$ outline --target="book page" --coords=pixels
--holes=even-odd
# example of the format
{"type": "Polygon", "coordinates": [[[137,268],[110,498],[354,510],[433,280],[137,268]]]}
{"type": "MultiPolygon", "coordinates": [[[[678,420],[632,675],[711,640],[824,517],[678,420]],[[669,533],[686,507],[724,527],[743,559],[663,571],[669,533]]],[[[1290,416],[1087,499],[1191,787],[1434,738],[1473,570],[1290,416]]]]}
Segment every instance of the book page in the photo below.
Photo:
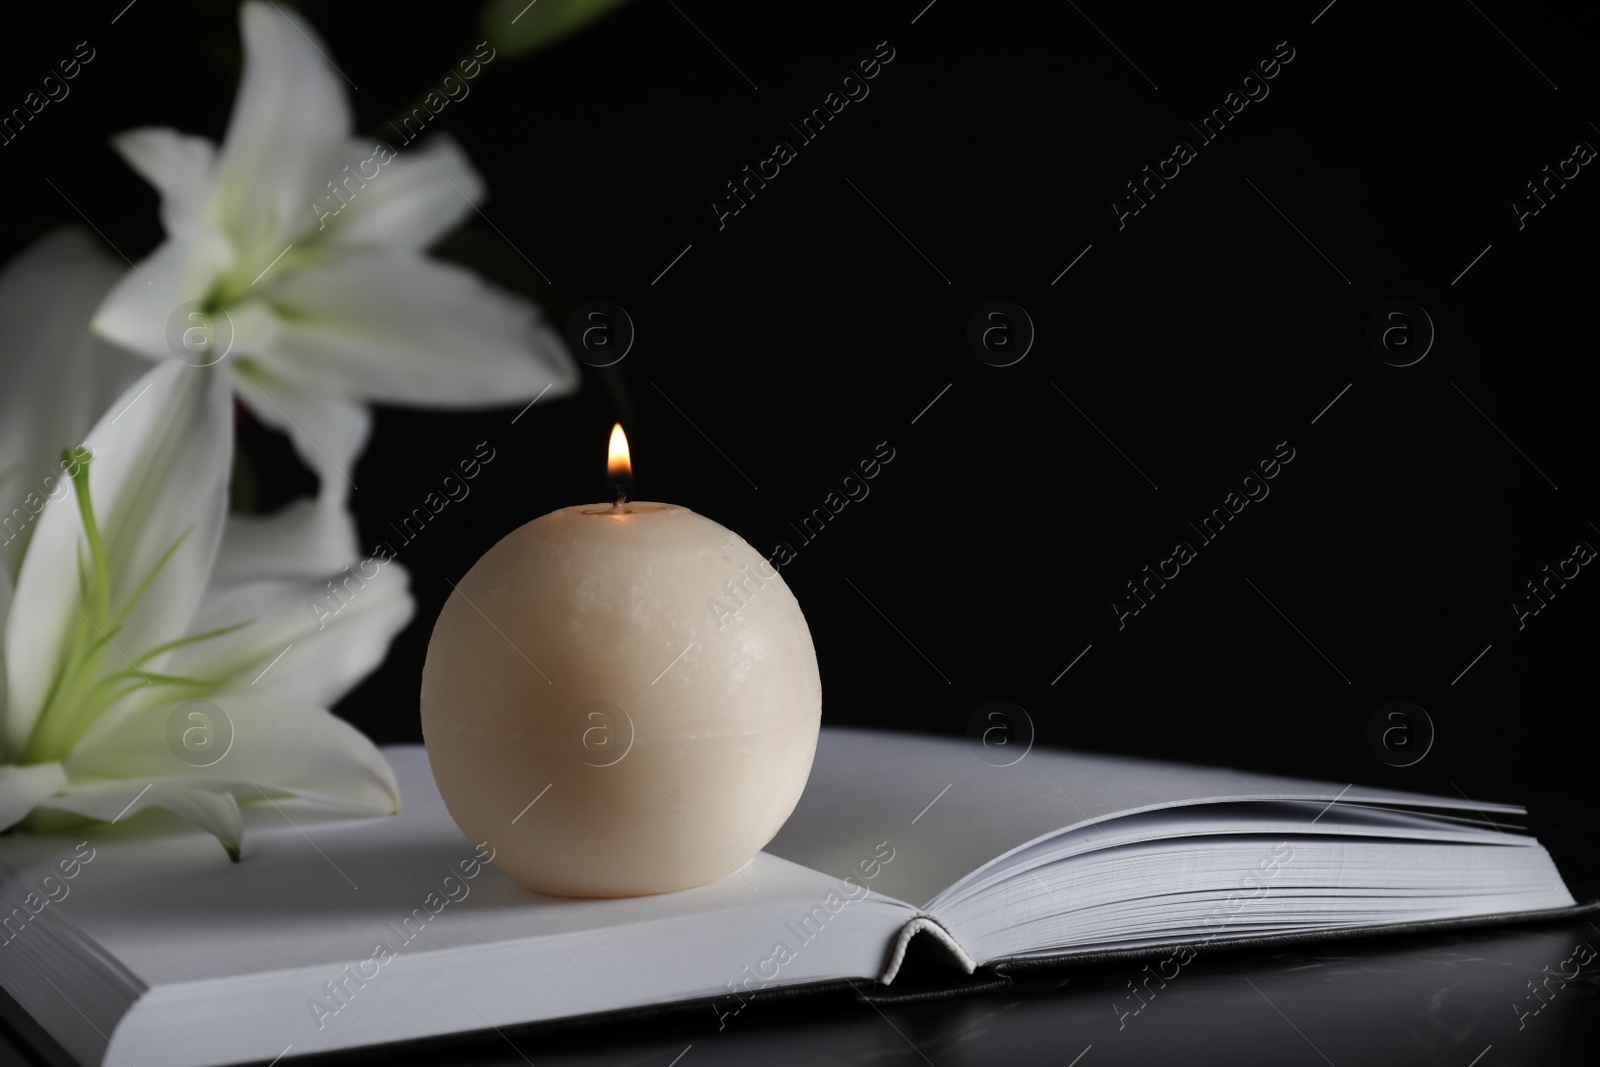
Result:
{"type": "Polygon", "coordinates": [[[564,899],[527,891],[488,861],[494,846],[470,843],[451,821],[432,781],[421,745],[384,749],[402,786],[402,813],[396,817],[352,818],[313,812],[289,800],[246,806],[245,861],[232,864],[213,837],[171,819],[171,833],[152,833],[145,827],[93,825],[71,839],[21,834],[0,847],[0,883],[19,901],[59,855],[70,857],[78,840],[89,839],[83,855],[94,855],[47,914],[65,919],[103,948],[144,985],[210,981],[314,964],[339,965],[370,956],[375,943],[386,940],[399,953],[469,949],[515,939],[565,936],[629,928],[641,931],[707,914],[721,915],[723,923],[788,907],[797,912],[839,887],[839,880],[760,853],[743,870],[705,886],[673,893],[616,899],[564,899]]]}
{"type": "Polygon", "coordinates": [[[878,851],[894,858],[878,867],[870,888],[919,907],[979,867],[1044,835],[1113,815],[1209,800],[1377,801],[1469,812],[1517,812],[1519,808],[1384,790],[1207,767],[1035,748],[1011,766],[994,766],[979,758],[981,748],[967,740],[831,727],[824,728],[808,785],[793,815],[765,851],[837,877],[864,877],[878,851]]]}
{"type": "Polygon", "coordinates": [[[763,852],[718,882],[677,892],[618,899],[563,899],[527,891],[488,861],[494,845],[467,841],[444,808],[420,745],[384,749],[401,787],[402,811],[394,817],[350,818],[315,812],[292,801],[247,805],[244,860],[233,864],[212,836],[171,818],[86,826],[73,836],[19,833],[0,841],[0,897],[30,917],[14,920],[0,955],[0,986],[86,1061],[99,1062],[110,1038],[132,1063],[180,1065],[269,1061],[292,1041],[297,1054],[711,996],[728,1012],[739,1011],[749,993],[773,986],[846,978],[871,981],[881,973],[891,941],[912,913],[859,879],[855,885],[763,852]]]}

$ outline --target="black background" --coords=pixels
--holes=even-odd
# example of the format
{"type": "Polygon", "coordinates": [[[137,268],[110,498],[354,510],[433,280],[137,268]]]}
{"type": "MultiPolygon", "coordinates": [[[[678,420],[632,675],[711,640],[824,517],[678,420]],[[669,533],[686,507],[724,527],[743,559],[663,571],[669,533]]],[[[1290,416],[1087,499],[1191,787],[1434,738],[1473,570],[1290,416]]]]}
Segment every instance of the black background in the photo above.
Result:
{"type": "MultiPolygon", "coordinates": [[[[602,499],[605,436],[619,418],[633,441],[638,498],[674,501],[721,521],[768,555],[782,541],[799,553],[781,572],[807,613],[822,669],[825,721],[959,735],[980,703],[1004,698],[1025,708],[1042,742],[1533,804],[1540,821],[1581,861],[1593,852],[1594,675],[1600,581],[1591,564],[1520,630],[1509,601],[1583,541],[1599,547],[1592,327],[1598,174],[1589,165],[1520,230],[1508,202],[1582,140],[1600,147],[1591,26],[1574,8],[1493,4],[1234,4],[1176,11],[1125,5],[816,2],[745,5],[635,0],[573,38],[525,58],[500,57],[433,124],[457,136],[492,190],[483,211],[439,250],[538,300],[559,327],[579,302],[605,298],[627,308],[639,336],[628,357],[563,399],[462,414],[384,409],[353,478],[364,547],[375,545],[484,440],[497,458],[400,554],[418,609],[384,666],[336,709],[381,743],[419,740],[417,688],[430,627],[452,582],[508,530],[559,506],[602,499]],[[1281,441],[1295,454],[1256,502],[1121,629],[1109,601],[1152,565],[1281,441]],[[1393,298],[1426,307],[1438,338],[1420,364],[1389,367],[1366,344],[1368,315],[1393,298]],[[1369,716],[1393,698],[1426,707],[1438,737],[1421,763],[1392,769],[1367,746],[1369,716]],[[968,316],[992,298],[1025,307],[1038,338],[1015,366],[987,366],[966,344],[968,316]],[[1285,40],[1295,56],[1213,143],[1201,145],[1188,127],[1285,40]],[[895,56],[813,144],[788,130],[884,41],[895,56]],[[884,441],[896,458],[808,545],[791,530],[884,441]],[[1198,156],[1120,230],[1109,201],[1183,138],[1198,156]],[[799,157],[720,230],[710,202],[783,139],[799,157]]],[[[0,40],[0,108],[8,109],[82,39],[97,50],[70,90],[0,151],[0,254],[84,217],[135,261],[160,242],[155,195],[106,146],[109,134],[146,124],[221,137],[240,62],[232,3],[114,0],[32,11],[0,40]]],[[[350,82],[359,130],[378,134],[481,40],[476,4],[301,2],[350,82]]],[[[240,435],[263,506],[312,489],[284,440],[245,420],[240,435]]],[[[1350,985],[1307,987],[1297,1019],[1323,996],[1361,997],[1350,985]]],[[[1365,965],[1374,971],[1423,959],[1386,946],[1365,965]]],[[[1507,986],[1480,974],[1485,1005],[1507,986]]],[[[1500,952],[1481,938],[1461,953],[1500,952]]]]}
{"type": "MultiPolygon", "coordinates": [[[[825,721],[957,734],[982,701],[1007,698],[1026,708],[1042,741],[1513,800],[1580,795],[1590,782],[1597,593],[1588,567],[1520,631],[1508,601],[1582,539],[1599,546],[1590,332],[1596,179],[1587,167],[1520,230],[1507,202],[1582,139],[1597,145],[1588,26],[1567,13],[1365,4],[1253,5],[1170,12],[1021,5],[920,4],[674,5],[638,0],[569,40],[525,58],[500,57],[434,123],[459,138],[492,189],[484,213],[441,249],[538,299],[559,327],[578,302],[603,297],[627,308],[639,337],[623,363],[586,372],[577,396],[466,414],[386,409],[353,477],[364,546],[376,544],[484,439],[497,458],[400,556],[419,607],[384,667],[337,708],[381,743],[419,738],[416,693],[428,632],[452,580],[510,528],[559,506],[602,498],[605,435],[620,418],[633,439],[639,498],[675,501],[718,519],[768,555],[781,540],[799,551],[782,573],[807,611],[822,668],[825,721]],[[1108,602],[1179,539],[1282,440],[1296,459],[1122,630],[1108,602]],[[1378,360],[1363,337],[1373,308],[1399,297],[1425,306],[1439,336],[1424,361],[1399,369],[1378,360]],[[1367,746],[1372,709],[1399,697],[1427,708],[1438,738],[1421,764],[1391,770],[1367,746]],[[995,297],[1022,305],[1038,332],[1027,358],[1003,369],[980,362],[964,337],[972,310],[995,297]],[[1186,128],[1285,40],[1295,57],[1210,145],[1186,128]],[[788,129],[885,40],[895,56],[812,144],[788,129]],[[791,530],[883,441],[896,458],[808,545],[791,530]],[[1121,229],[1108,202],[1182,137],[1198,156],[1121,229]],[[799,156],[720,230],[710,201],[783,139],[799,156]]],[[[97,58],[3,153],[5,252],[82,214],[134,260],[160,241],[155,195],[106,146],[109,134],[148,123],[221,136],[239,63],[232,4],[143,2],[110,23],[122,3],[60,6],[5,39],[0,101],[18,103],[41,74],[86,38],[97,58]]],[[[359,130],[378,131],[481,40],[472,4],[301,4],[350,82],[359,130]]],[[[266,505],[310,489],[283,439],[247,423],[240,430],[266,505]]]]}

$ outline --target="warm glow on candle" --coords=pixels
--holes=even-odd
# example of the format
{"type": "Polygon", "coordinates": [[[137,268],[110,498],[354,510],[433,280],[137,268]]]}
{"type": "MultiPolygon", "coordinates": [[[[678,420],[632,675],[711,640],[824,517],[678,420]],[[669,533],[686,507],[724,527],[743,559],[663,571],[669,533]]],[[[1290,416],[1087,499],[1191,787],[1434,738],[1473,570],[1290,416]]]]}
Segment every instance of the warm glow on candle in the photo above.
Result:
{"type": "Polygon", "coordinates": [[[611,432],[608,451],[608,476],[614,480],[632,479],[630,453],[628,443],[620,423],[616,423],[611,432]]]}

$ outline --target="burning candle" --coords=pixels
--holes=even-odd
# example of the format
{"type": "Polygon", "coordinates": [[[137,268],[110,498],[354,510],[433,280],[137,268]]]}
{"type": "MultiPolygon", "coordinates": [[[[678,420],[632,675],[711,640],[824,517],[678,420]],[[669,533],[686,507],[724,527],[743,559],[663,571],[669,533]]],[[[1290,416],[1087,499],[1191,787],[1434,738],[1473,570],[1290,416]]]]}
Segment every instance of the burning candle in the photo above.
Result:
{"type": "Polygon", "coordinates": [[[705,884],[734,873],[771,839],[794,808],[809,774],[820,726],[820,677],[810,633],[798,603],[775,569],[737,534],[681,506],[627,500],[633,471],[620,424],[612,431],[609,473],[615,491],[611,503],[562,508],[515,529],[486,553],[455,586],[435,625],[423,671],[420,715],[432,772],[453,819],[473,842],[490,842],[496,864],[529,889],[562,896],[613,897],[665,892],[705,884]]]}

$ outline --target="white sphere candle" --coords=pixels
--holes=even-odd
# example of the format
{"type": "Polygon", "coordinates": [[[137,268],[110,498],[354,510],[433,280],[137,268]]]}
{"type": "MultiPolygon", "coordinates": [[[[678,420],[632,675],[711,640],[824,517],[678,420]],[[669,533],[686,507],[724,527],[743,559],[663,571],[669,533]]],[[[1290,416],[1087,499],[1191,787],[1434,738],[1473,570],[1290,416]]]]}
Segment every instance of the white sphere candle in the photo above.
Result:
{"type": "Polygon", "coordinates": [[[668,503],[616,503],[558,509],[511,532],[474,565],[449,597],[435,625],[422,675],[421,722],[433,774],[452,817],[473,842],[490,842],[496,864],[529,889],[563,896],[610,897],[666,892],[708,883],[734,873],[774,836],[797,803],[810,771],[820,727],[820,677],[810,633],[796,599],[774,569],[739,535],[689,510],[668,503]]]}

